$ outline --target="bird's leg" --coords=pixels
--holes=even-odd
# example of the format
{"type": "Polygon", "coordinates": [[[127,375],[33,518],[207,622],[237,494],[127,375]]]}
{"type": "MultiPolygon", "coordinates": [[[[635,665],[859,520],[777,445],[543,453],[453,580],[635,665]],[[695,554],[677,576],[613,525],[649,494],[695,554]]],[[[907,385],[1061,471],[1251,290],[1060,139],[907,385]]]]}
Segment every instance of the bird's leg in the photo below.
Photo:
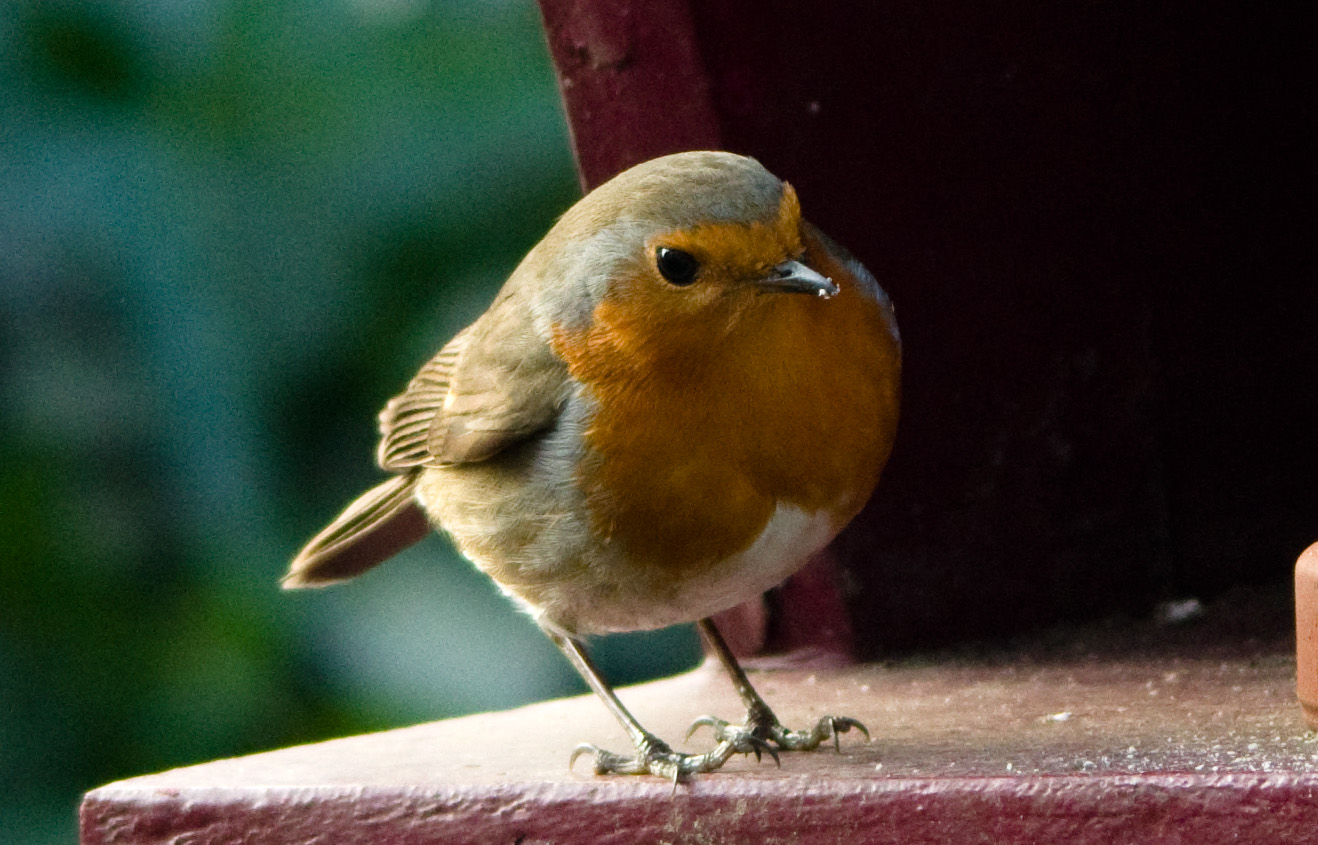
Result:
{"type": "Polygon", "coordinates": [[[712,716],[700,717],[691,727],[688,736],[701,726],[707,725],[713,728],[720,745],[730,742],[736,743],[744,738],[773,743],[780,750],[812,750],[831,737],[840,753],[838,735],[855,728],[869,740],[868,730],[858,721],[849,717],[825,716],[809,731],[797,731],[786,729],[752,686],[748,678],[711,619],[705,618],[696,623],[699,631],[731,678],[738,694],[747,710],[745,725],[734,725],[712,716]]]}
{"type": "Polygon", "coordinates": [[[697,755],[676,752],[666,743],[642,727],[622,703],[591,661],[582,643],[574,638],[547,630],[546,632],[589,686],[601,699],[626,730],[636,749],[636,755],[632,757],[616,754],[590,744],[579,745],[572,754],[570,767],[583,752],[593,755],[595,774],[652,774],[671,780],[675,785],[689,775],[717,770],[734,753],[760,753],[768,745],[749,736],[720,739],[718,745],[708,753],[697,755]]]}

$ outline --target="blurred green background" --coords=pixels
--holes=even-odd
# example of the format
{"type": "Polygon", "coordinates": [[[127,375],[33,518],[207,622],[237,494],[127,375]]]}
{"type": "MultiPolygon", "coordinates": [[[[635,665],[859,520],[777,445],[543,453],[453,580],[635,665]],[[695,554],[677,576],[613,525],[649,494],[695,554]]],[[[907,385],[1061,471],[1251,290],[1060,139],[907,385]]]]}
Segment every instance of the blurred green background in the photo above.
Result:
{"type": "MultiPolygon", "coordinates": [[[[0,785],[0,842],[72,843],[78,795],[102,782],[178,765],[521,703],[585,689],[543,636],[437,536],[344,588],[283,594],[276,582],[297,547],[376,477],[374,413],[450,335],[479,314],[508,271],[578,194],[563,118],[534,0],[30,0],[0,4],[0,785]]],[[[599,660],[617,682],[635,681],[692,666],[700,652],[690,629],[601,640],[599,660]]]]}

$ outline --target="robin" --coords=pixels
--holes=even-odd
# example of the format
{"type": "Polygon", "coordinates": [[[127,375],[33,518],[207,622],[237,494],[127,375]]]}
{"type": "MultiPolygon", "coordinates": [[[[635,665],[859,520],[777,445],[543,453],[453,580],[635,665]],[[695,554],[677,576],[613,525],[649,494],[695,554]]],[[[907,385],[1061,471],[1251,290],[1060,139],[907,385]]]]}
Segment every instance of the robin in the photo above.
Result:
{"type": "Polygon", "coordinates": [[[596,773],[654,774],[675,780],[719,768],[732,754],[809,750],[853,727],[869,735],[854,718],[826,716],[810,730],[787,730],[760,698],[709,617],[779,584],[832,539],[867,502],[893,444],[899,404],[900,344],[890,300],[859,262],[802,217],[796,192],[753,159],[723,152],[686,152],[643,162],[603,184],[572,206],[516,268],[486,312],[444,346],[381,412],[378,464],[393,477],[358,498],[298,554],[282,584],[287,588],[318,586],[356,576],[437,528],[533,618],[625,727],[636,748],[631,757],[583,744],[571,755],[592,754],[596,773]],[[716,746],[706,754],[679,753],[638,724],[594,666],[582,642],[585,635],[658,628],[693,621],[732,679],[748,712],[741,726],[705,716],[694,725],[713,726],[716,746]]]}

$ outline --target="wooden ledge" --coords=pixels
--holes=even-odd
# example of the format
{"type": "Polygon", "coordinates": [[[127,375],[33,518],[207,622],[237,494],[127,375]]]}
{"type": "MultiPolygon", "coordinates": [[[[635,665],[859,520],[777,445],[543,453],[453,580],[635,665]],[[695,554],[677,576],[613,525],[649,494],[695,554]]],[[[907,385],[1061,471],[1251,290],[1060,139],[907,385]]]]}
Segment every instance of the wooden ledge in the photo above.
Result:
{"type": "MultiPolygon", "coordinates": [[[[1318,810],[1318,738],[1305,729],[1293,692],[1294,658],[1274,644],[1260,650],[1203,655],[1022,657],[754,674],[760,690],[788,724],[803,727],[827,712],[855,716],[871,727],[875,741],[844,734],[840,756],[831,750],[783,755],[782,768],[737,757],[721,773],[699,777],[677,788],[653,778],[594,777],[584,759],[569,773],[566,759],[579,741],[625,751],[625,737],[596,700],[581,697],[200,765],[114,783],[87,794],[82,807],[83,844],[137,843],[398,843],[715,841],[720,842],[1129,842],[1308,841],[1318,810]]],[[[704,667],[693,673],[624,690],[621,695],[645,725],[670,741],[680,739],[692,718],[708,712],[735,717],[738,706],[724,678],[704,667]]],[[[706,732],[687,747],[700,749],[710,741],[706,732]]]]}

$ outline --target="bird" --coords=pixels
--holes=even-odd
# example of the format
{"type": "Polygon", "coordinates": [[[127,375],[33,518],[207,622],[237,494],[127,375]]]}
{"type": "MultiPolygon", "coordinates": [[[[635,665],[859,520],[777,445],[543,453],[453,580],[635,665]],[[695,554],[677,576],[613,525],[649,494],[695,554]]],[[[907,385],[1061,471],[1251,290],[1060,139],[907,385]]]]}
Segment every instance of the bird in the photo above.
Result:
{"type": "Polygon", "coordinates": [[[515,268],[485,313],[445,344],[380,412],[377,463],[391,477],[355,500],[297,554],[282,582],[286,589],[321,586],[356,576],[437,529],[535,621],[628,732],[634,753],[615,753],[588,743],[575,747],[568,764],[589,753],[596,774],[649,774],[678,781],[719,769],[732,755],[812,749],[854,728],[870,737],[863,724],[847,716],[825,716],[810,730],[787,729],[756,691],[710,617],[775,587],[832,540],[868,501],[894,445],[900,400],[901,343],[890,298],[858,260],[803,217],[796,190],[749,156],[709,150],[670,154],[635,165],[594,189],[567,210],[515,268]],[[701,755],[676,751],[635,719],[588,656],[587,637],[692,623],[729,675],[747,712],[741,725],[704,715],[691,728],[712,727],[715,746],[701,755]]]}

